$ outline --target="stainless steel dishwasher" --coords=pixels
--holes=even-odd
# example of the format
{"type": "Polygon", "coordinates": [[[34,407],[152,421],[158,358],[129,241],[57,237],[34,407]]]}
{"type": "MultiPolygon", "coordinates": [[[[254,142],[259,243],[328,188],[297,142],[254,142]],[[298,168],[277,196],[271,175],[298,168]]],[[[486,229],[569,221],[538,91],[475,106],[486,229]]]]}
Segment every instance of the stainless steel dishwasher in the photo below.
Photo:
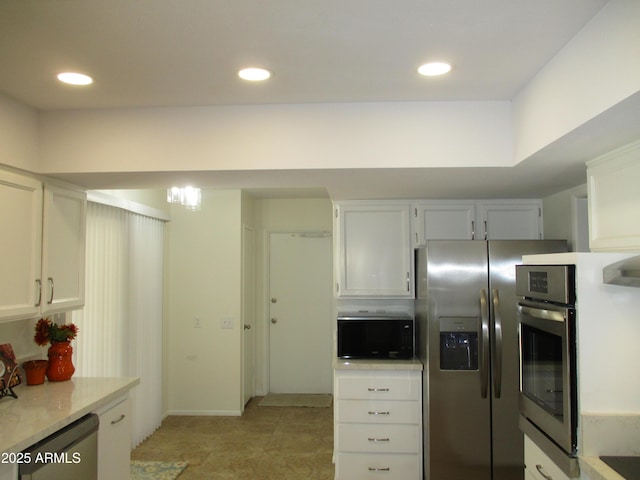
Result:
{"type": "Polygon", "coordinates": [[[94,414],[89,414],[46,438],[23,451],[23,459],[28,460],[19,466],[19,480],[97,480],[97,434],[99,423],[98,416],[94,414]]]}

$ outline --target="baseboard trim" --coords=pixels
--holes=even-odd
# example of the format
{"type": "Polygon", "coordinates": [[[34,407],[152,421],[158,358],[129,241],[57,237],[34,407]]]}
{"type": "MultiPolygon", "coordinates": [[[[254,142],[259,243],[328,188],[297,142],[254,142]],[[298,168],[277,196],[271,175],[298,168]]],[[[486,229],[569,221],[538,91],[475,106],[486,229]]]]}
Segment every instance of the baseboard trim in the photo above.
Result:
{"type": "Polygon", "coordinates": [[[237,410],[169,410],[166,416],[231,416],[241,416],[242,412],[237,410]]]}

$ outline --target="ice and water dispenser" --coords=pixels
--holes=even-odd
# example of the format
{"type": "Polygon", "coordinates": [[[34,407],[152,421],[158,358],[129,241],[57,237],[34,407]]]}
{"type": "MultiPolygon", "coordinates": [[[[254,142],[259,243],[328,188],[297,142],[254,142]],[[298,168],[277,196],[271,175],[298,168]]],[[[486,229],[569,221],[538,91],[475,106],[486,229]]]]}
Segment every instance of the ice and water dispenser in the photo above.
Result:
{"type": "Polygon", "coordinates": [[[440,317],[439,321],[440,331],[440,370],[478,370],[478,317],[440,317]]]}

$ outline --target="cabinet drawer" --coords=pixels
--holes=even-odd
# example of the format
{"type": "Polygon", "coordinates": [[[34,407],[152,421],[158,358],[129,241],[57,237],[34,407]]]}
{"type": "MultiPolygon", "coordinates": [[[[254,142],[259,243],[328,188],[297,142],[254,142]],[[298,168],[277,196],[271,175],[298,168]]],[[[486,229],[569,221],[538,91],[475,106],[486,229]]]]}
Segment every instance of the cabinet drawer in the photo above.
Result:
{"type": "Polygon", "coordinates": [[[336,467],[336,480],[377,480],[381,479],[394,480],[417,480],[421,479],[421,459],[419,455],[411,454],[364,454],[340,453],[337,456],[336,467]]]}
{"type": "Polygon", "coordinates": [[[421,395],[421,381],[419,373],[412,375],[408,373],[394,375],[381,375],[379,374],[370,376],[348,375],[339,375],[337,379],[336,398],[341,399],[391,400],[419,400],[421,395]]]}
{"type": "Polygon", "coordinates": [[[420,424],[421,420],[421,414],[420,403],[416,401],[374,400],[338,400],[336,406],[336,421],[340,423],[364,423],[379,424],[383,423],[402,424],[420,424]]]}
{"type": "Polygon", "coordinates": [[[419,425],[393,425],[389,424],[383,425],[359,424],[336,424],[336,449],[341,452],[365,452],[398,453],[419,453],[421,444],[420,440],[421,430],[419,425]]]}
{"type": "Polygon", "coordinates": [[[525,436],[525,461],[526,473],[531,476],[534,480],[546,480],[550,478],[553,480],[569,480],[569,477],[546,455],[529,437],[525,436]]]}

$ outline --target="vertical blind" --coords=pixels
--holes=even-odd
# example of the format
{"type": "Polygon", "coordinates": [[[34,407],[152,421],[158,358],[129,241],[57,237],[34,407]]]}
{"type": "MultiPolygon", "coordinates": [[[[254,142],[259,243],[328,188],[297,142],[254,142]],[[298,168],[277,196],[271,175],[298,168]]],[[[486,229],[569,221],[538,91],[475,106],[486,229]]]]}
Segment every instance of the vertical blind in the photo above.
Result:
{"type": "Polygon", "coordinates": [[[74,351],[77,376],[128,376],[140,378],[140,384],[132,390],[133,420],[132,445],[137,446],[161,425],[161,404],[162,306],[163,221],[89,201],[87,209],[87,239],[85,305],[83,310],[73,312],[73,322],[80,328],[74,351]]]}

